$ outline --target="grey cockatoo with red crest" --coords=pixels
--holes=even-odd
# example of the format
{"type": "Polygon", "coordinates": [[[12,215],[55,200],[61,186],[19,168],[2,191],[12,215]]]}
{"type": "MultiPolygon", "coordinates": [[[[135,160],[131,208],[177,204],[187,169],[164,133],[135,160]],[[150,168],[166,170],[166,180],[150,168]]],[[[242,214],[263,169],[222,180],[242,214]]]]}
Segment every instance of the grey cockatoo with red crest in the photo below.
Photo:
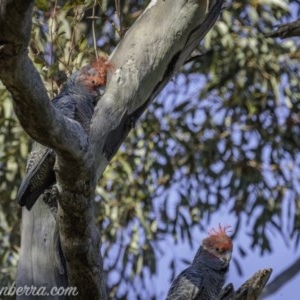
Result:
{"type": "Polygon", "coordinates": [[[208,237],[203,240],[196,254],[190,267],[181,272],[172,283],[167,296],[167,300],[217,300],[220,294],[225,281],[225,275],[228,271],[232,253],[233,245],[231,240],[226,231],[228,227],[222,227],[220,224],[218,230],[211,230],[208,237]]]}
{"type": "MultiPolygon", "coordinates": [[[[95,105],[106,83],[107,72],[111,65],[106,58],[100,57],[92,63],[84,67],[70,76],[66,83],[63,86],[58,96],[51,101],[52,105],[66,117],[74,120],[80,123],[84,130],[88,133],[91,119],[93,115],[95,105]]],[[[27,162],[26,171],[17,195],[17,200],[21,206],[25,206],[30,210],[38,198],[44,191],[56,182],[54,167],[56,156],[53,150],[34,141],[33,146],[27,162]]]]}

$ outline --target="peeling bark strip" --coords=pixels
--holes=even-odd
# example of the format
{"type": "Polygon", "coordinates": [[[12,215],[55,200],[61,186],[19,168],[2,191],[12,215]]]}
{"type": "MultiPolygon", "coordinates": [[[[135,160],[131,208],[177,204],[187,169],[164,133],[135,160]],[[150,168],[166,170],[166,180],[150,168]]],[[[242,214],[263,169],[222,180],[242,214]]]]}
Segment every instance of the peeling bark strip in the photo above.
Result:
{"type": "MultiPolygon", "coordinates": [[[[19,286],[30,285],[50,287],[67,285],[78,288],[79,295],[75,299],[106,299],[105,281],[100,251],[101,241],[98,231],[95,227],[93,205],[96,182],[135,122],[151,102],[180,68],[214,23],[219,15],[223,4],[223,0],[170,0],[152,1],[144,12],[127,33],[114,52],[111,57],[115,70],[111,77],[106,93],[98,103],[92,121],[89,140],[83,128],[76,122],[64,117],[50,105],[45,88],[39,75],[26,53],[30,37],[33,0],[1,0],[0,5],[0,78],[12,95],[16,113],[25,131],[38,142],[55,150],[57,155],[56,172],[59,205],[56,219],[49,207],[40,199],[29,213],[24,208],[22,218],[22,240],[17,282],[19,286]],[[66,265],[61,260],[58,239],[59,238],[66,265]]],[[[62,299],[51,297],[49,299],[62,299]]]]}

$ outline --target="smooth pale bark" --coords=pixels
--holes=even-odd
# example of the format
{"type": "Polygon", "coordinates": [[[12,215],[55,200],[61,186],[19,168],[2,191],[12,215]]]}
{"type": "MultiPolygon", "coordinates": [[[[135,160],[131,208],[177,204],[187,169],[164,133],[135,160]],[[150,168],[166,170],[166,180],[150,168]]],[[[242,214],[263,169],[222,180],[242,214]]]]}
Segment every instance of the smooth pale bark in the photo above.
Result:
{"type": "MultiPolygon", "coordinates": [[[[51,213],[47,204],[43,201],[37,201],[31,211],[28,211],[25,207],[23,210],[21,245],[20,258],[18,266],[18,277],[16,283],[17,287],[31,286],[36,287],[45,287],[45,292],[49,293],[49,297],[45,296],[42,299],[66,299],[63,297],[54,297],[51,293],[51,288],[57,286],[68,287],[66,272],[63,260],[60,256],[59,246],[58,231],[52,229],[57,227],[56,226],[55,214],[51,213]]],[[[27,294],[18,295],[18,299],[28,299],[27,294]]],[[[30,299],[37,299],[40,297],[33,297],[32,294],[30,299]]]]}
{"type": "MultiPolygon", "coordinates": [[[[17,281],[19,285],[32,284],[43,286],[45,281],[52,286],[76,286],[79,294],[75,299],[106,299],[105,280],[103,273],[102,258],[100,253],[101,243],[99,232],[95,227],[93,205],[96,182],[138,118],[183,64],[215,22],[221,10],[223,0],[163,0],[152,1],[142,15],[129,30],[112,55],[111,60],[114,66],[106,92],[97,105],[91,126],[89,140],[79,124],[64,117],[50,105],[42,82],[27,54],[27,48],[30,38],[33,1],[25,0],[1,0],[0,5],[0,78],[12,95],[15,110],[21,124],[28,134],[37,141],[55,150],[57,154],[56,170],[58,194],[58,203],[57,214],[53,214],[53,209],[43,203],[36,204],[30,213],[23,209],[21,254],[17,281]],[[57,229],[66,265],[60,262],[57,229]]],[[[53,194],[41,196],[46,199],[56,196],[53,194]]]]}

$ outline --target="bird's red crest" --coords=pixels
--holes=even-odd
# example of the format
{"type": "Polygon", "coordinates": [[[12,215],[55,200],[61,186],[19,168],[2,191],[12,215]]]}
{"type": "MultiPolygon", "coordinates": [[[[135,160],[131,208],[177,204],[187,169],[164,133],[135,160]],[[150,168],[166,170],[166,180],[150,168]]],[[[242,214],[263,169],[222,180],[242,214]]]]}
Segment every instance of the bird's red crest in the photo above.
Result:
{"type": "Polygon", "coordinates": [[[97,76],[94,76],[95,81],[100,85],[98,86],[102,86],[106,85],[107,77],[107,73],[108,71],[113,69],[113,67],[111,63],[109,62],[107,58],[103,57],[100,57],[98,58],[90,64],[91,67],[96,70],[97,74],[97,76]]]}
{"type": "Polygon", "coordinates": [[[221,224],[219,224],[219,228],[218,229],[214,229],[214,228],[209,231],[209,236],[218,235],[227,235],[227,231],[228,233],[231,229],[231,226],[229,225],[225,225],[223,228],[221,224]]]}
{"type": "Polygon", "coordinates": [[[230,238],[227,234],[228,230],[232,227],[230,226],[226,226],[222,227],[220,223],[218,229],[213,229],[209,231],[209,236],[205,239],[203,240],[203,244],[209,247],[221,248],[227,250],[231,250],[232,248],[232,242],[230,238]]]}
{"type": "Polygon", "coordinates": [[[94,91],[101,87],[105,86],[107,81],[107,73],[108,71],[113,69],[112,65],[108,60],[108,59],[104,57],[100,57],[95,60],[91,62],[88,66],[83,67],[80,71],[81,71],[81,75],[80,76],[79,81],[91,91],[94,91]]]}

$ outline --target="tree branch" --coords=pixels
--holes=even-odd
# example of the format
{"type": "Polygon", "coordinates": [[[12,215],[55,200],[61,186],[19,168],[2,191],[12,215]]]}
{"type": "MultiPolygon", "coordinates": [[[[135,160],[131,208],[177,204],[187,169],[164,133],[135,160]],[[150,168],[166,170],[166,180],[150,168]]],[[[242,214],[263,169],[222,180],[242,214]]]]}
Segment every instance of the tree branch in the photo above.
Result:
{"type": "Polygon", "coordinates": [[[261,294],[271,275],[272,271],[272,269],[264,269],[258,271],[239,288],[236,292],[236,300],[254,300],[258,299],[261,294]]]}
{"type": "Polygon", "coordinates": [[[127,135],[129,131],[146,108],[185,62],[193,50],[213,25],[220,13],[223,4],[223,0],[203,1],[181,1],[166,0],[164,1],[152,1],[146,10],[126,34],[112,55],[111,59],[115,68],[105,94],[98,103],[91,128],[92,152],[96,154],[96,164],[98,177],[102,173],[111,158],[127,135]]]}
{"type": "Polygon", "coordinates": [[[280,26],[279,25],[278,29],[270,33],[266,34],[266,37],[274,37],[272,38],[278,37],[283,38],[281,39],[292,37],[300,36],[300,19],[297,20],[280,26]]]}
{"type": "Polygon", "coordinates": [[[262,297],[267,297],[277,292],[284,285],[295,276],[300,272],[300,257],[281,273],[278,275],[267,285],[262,294],[262,297]]]}
{"type": "Polygon", "coordinates": [[[45,87],[37,71],[28,56],[28,52],[27,48],[30,39],[33,2],[32,0],[21,1],[15,0],[3,0],[0,4],[0,78],[12,95],[14,103],[15,112],[22,126],[31,137],[40,143],[55,149],[61,154],[69,158],[73,157],[77,159],[83,155],[82,152],[87,149],[87,137],[81,126],[77,123],[64,117],[50,104],[45,87]]]}
{"type": "Polygon", "coordinates": [[[258,271],[239,288],[238,288],[235,292],[232,284],[229,284],[223,288],[220,298],[220,300],[257,300],[260,296],[271,275],[272,271],[272,269],[264,269],[258,271]]]}
{"type": "Polygon", "coordinates": [[[59,203],[57,218],[57,222],[59,229],[61,246],[66,260],[69,285],[77,288],[79,295],[74,299],[106,299],[106,286],[105,277],[103,271],[103,263],[101,253],[101,240],[98,230],[95,225],[93,204],[94,198],[94,185],[86,185],[89,190],[83,189],[81,194],[64,191],[59,203]]]}

